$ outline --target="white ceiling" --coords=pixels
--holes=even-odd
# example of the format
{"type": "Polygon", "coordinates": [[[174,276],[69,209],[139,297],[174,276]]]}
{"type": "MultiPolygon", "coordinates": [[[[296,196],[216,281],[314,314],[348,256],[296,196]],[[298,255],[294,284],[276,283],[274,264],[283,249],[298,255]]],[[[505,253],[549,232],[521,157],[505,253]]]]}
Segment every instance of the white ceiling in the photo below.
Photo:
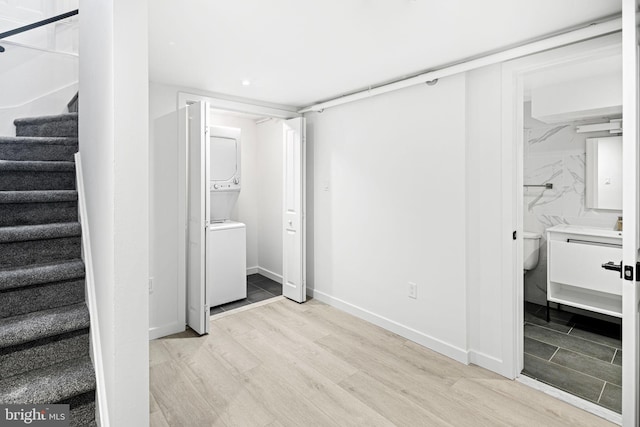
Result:
{"type": "Polygon", "coordinates": [[[150,80],[273,103],[300,107],[483,53],[620,13],[620,0],[281,0],[154,0],[149,2],[150,60],[150,80]],[[252,81],[248,87],[240,83],[245,79],[252,81]]]}

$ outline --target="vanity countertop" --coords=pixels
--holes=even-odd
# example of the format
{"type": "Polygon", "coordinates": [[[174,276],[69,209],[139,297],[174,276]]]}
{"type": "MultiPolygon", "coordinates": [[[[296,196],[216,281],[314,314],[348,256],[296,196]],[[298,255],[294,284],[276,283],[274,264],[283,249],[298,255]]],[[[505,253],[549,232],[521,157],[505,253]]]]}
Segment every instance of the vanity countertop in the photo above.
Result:
{"type": "Polygon", "coordinates": [[[573,225],[560,224],[546,229],[547,232],[552,232],[572,234],[579,235],[601,237],[622,239],[622,232],[609,229],[602,228],[588,227],[573,225]]]}

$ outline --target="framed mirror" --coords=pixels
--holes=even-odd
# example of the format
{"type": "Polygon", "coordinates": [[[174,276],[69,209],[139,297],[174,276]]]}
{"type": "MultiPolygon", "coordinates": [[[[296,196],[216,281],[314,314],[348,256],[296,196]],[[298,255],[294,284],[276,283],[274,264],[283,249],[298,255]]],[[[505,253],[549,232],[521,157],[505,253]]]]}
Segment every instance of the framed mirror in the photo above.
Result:
{"type": "Polygon", "coordinates": [[[590,209],[622,210],[622,139],[619,135],[614,137],[590,138],[586,139],[586,166],[585,177],[586,207],[590,209]]]}

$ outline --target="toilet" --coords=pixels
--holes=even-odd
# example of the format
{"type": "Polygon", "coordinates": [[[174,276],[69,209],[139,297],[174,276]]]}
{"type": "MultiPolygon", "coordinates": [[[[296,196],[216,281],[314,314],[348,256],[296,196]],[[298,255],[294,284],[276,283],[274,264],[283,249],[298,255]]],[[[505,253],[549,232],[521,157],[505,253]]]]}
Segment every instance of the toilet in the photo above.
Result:
{"type": "Polygon", "coordinates": [[[524,268],[525,272],[534,269],[538,265],[539,257],[539,252],[541,236],[542,235],[532,232],[523,231],[524,250],[523,252],[524,268]]]}

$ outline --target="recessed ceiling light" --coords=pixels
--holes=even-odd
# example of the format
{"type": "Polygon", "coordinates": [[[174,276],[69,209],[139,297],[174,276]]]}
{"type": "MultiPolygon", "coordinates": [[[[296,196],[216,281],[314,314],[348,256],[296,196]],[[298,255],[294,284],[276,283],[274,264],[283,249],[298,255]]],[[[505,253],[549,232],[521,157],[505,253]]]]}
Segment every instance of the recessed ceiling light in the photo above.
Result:
{"type": "Polygon", "coordinates": [[[243,86],[249,86],[251,83],[251,81],[247,79],[243,79],[245,80],[241,80],[243,81],[241,82],[243,86]]]}
{"type": "Polygon", "coordinates": [[[171,46],[175,46],[176,44],[176,42],[172,41],[170,41],[169,44],[171,46]]]}

